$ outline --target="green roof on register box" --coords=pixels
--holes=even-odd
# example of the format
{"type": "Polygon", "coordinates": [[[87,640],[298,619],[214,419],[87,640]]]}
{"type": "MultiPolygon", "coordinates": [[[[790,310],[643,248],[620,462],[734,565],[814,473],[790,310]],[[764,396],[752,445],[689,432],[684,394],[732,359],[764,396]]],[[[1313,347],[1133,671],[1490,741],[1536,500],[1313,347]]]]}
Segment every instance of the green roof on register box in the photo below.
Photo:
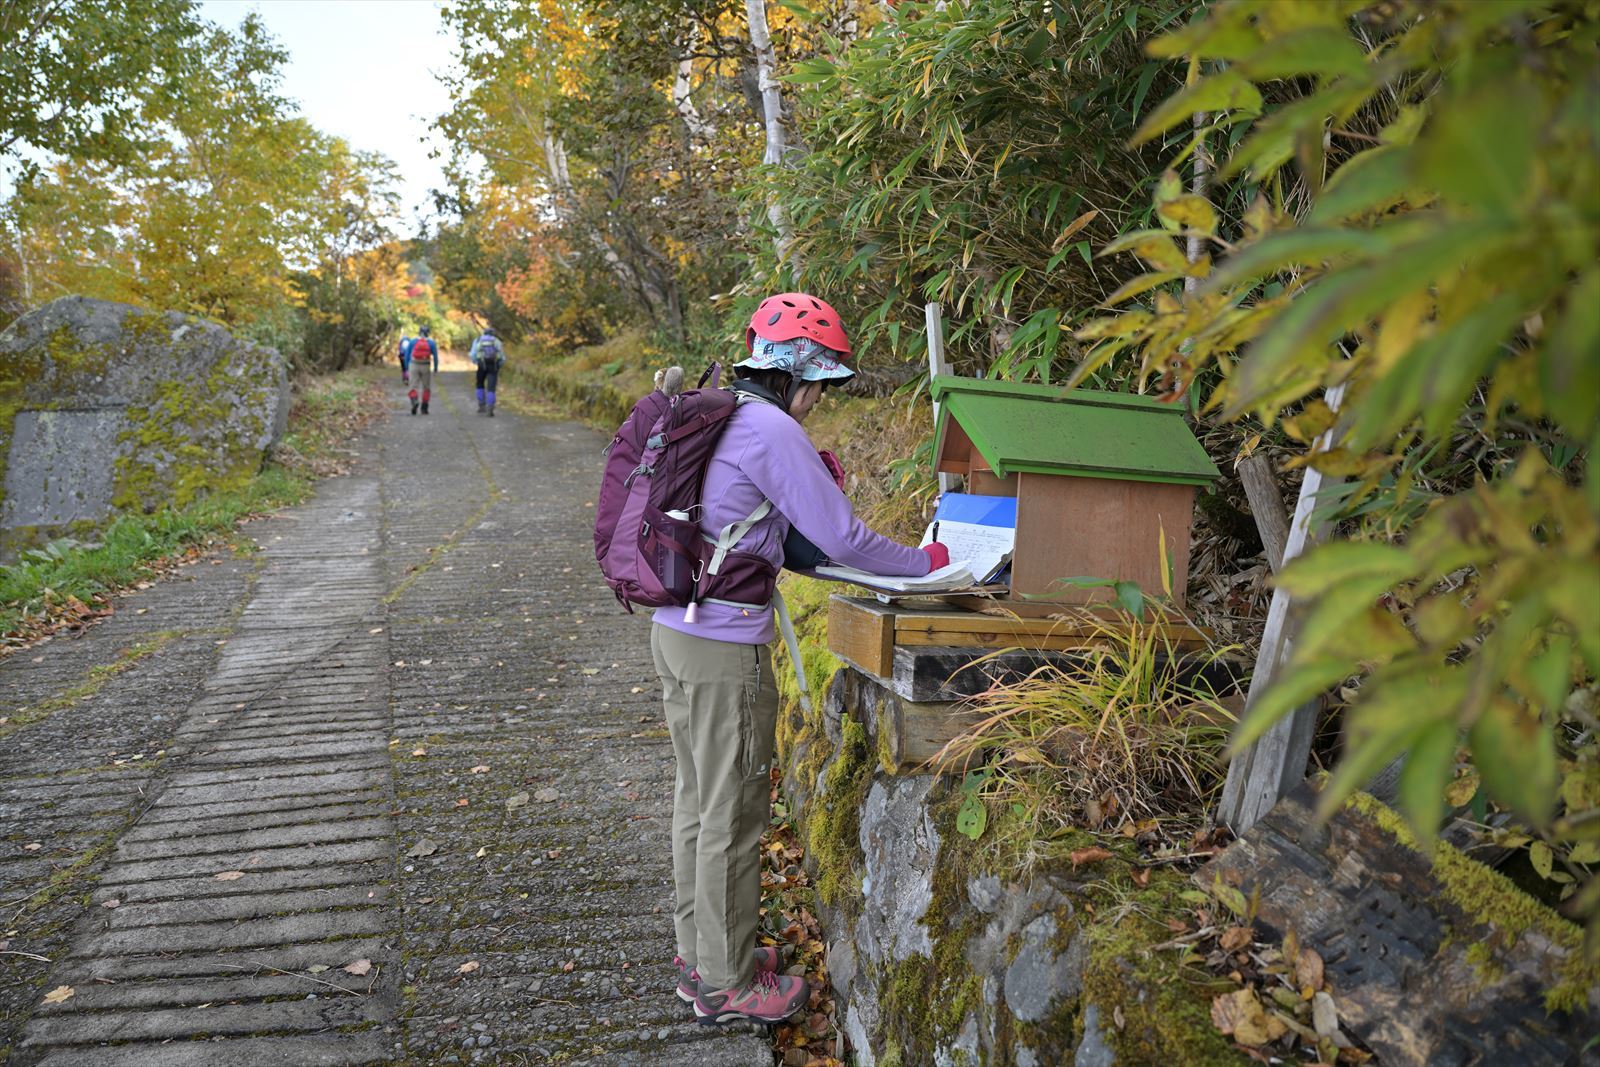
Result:
{"type": "Polygon", "coordinates": [[[1185,406],[1136,395],[940,375],[931,381],[931,395],[939,407],[936,457],[944,455],[950,420],[954,420],[989,467],[1000,477],[1022,472],[1209,486],[1220,474],[1184,420],[1185,406]]]}

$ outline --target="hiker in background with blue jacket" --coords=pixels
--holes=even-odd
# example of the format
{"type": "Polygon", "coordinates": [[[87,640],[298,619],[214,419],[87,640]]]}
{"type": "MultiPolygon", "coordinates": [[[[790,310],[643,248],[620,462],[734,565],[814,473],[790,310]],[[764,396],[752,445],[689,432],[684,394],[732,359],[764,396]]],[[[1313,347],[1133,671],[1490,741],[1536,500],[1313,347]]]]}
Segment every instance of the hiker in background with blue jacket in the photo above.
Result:
{"type": "Polygon", "coordinates": [[[423,415],[429,414],[432,375],[438,371],[438,348],[431,338],[429,326],[421,326],[419,332],[420,336],[414,342],[410,351],[410,369],[417,380],[408,394],[411,401],[411,415],[417,415],[419,408],[419,388],[420,392],[420,410],[423,415]]]}
{"type": "Polygon", "coordinates": [[[399,360],[402,373],[402,379],[403,385],[409,385],[409,376],[411,351],[414,344],[414,339],[408,336],[403,335],[399,343],[399,360]]]}
{"type": "Polygon", "coordinates": [[[493,417],[498,374],[505,358],[503,345],[495,335],[493,328],[489,327],[472,343],[470,357],[476,365],[476,393],[478,413],[493,417]]]}
{"type": "Polygon", "coordinates": [[[936,542],[921,549],[903,546],[870,530],[856,517],[836,478],[800,425],[828,385],[850,379],[850,344],[833,308],[806,294],[785,293],[763,301],[747,329],[747,357],[736,365],[738,403],[705,466],[698,530],[716,548],[703,598],[683,607],[657,607],[652,628],[652,648],[676,762],[672,840],[676,892],[677,992],[704,1025],[742,1020],[775,1023],[806,1007],[810,991],[804,978],[783,974],[780,950],[756,944],[761,904],[759,839],[769,823],[770,777],[779,702],[768,644],[774,639],[774,585],[791,525],[832,562],[878,574],[920,576],[949,562],[948,549],[936,542]]]}

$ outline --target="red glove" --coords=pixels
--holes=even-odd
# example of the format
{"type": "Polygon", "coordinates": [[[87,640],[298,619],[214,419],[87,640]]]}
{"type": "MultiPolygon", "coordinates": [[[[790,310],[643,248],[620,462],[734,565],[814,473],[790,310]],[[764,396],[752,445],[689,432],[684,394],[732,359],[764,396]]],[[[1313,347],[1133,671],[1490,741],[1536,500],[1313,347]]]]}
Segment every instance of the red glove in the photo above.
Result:
{"type": "Polygon", "coordinates": [[[930,562],[929,572],[948,566],[950,562],[949,549],[943,544],[936,541],[920,547],[929,556],[930,562]]]}
{"type": "Polygon", "coordinates": [[[843,491],[846,486],[846,478],[842,465],[835,454],[828,450],[819,450],[818,455],[831,474],[837,486],[843,491]]]}

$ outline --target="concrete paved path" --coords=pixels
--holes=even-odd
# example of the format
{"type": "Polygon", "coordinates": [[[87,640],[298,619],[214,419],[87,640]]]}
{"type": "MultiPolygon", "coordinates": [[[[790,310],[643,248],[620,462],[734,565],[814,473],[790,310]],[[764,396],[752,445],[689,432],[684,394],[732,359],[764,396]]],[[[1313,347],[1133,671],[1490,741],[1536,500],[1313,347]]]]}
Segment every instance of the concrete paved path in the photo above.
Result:
{"type": "Polygon", "coordinates": [[[593,568],[590,535],[604,437],[581,427],[514,415],[475,416],[468,375],[445,374],[431,417],[396,415],[362,441],[355,473],[323,484],[313,502],[250,528],[260,553],[203,563],[122,603],[108,624],[0,661],[0,796],[0,1060],[45,1066],[417,1063],[771,1064],[763,1037],[701,1029],[672,993],[668,816],[672,765],[648,651],[648,620],[622,614],[593,568]]]}

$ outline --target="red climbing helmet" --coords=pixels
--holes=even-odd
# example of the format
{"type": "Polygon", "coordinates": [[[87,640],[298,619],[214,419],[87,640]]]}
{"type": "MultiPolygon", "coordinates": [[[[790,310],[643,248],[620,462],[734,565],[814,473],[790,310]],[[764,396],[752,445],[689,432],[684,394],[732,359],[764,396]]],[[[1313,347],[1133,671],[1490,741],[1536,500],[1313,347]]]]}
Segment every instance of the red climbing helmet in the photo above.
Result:
{"type": "Polygon", "coordinates": [[[774,295],[763,300],[753,315],[747,331],[747,349],[753,351],[756,337],[775,342],[785,342],[806,337],[837,353],[851,354],[851,346],[837,313],[829,304],[808,294],[791,292],[774,295]]]}

